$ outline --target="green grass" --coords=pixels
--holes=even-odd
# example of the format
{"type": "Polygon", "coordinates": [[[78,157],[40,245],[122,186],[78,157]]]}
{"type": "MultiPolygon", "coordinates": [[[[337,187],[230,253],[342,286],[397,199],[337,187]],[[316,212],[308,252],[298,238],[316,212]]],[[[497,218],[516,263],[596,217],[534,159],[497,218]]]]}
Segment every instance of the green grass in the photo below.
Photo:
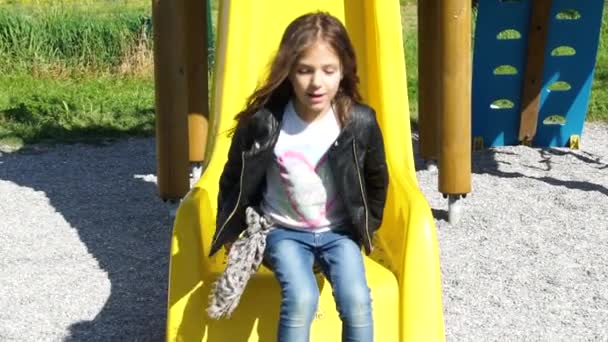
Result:
{"type": "Polygon", "coordinates": [[[602,23],[600,41],[596,66],[591,95],[587,119],[591,121],[601,121],[608,122],[608,5],[606,5],[604,9],[604,15],[602,23]]]}
{"type": "Polygon", "coordinates": [[[103,138],[136,135],[151,135],[154,130],[154,85],[151,79],[124,78],[112,76],[85,77],[80,79],[60,79],[40,78],[23,74],[0,77],[0,88],[5,90],[0,96],[0,135],[0,139],[18,138],[28,143],[50,140],[67,142],[74,141],[93,141],[103,138]]]}
{"type": "Polygon", "coordinates": [[[154,92],[150,26],[149,18],[151,10],[148,3],[109,1],[55,2],[51,5],[40,5],[40,1],[21,2],[11,5],[0,4],[0,144],[14,144],[19,141],[33,143],[48,140],[65,142],[76,141],[93,141],[110,137],[141,135],[151,136],[154,132],[154,92]]]}
{"type": "Polygon", "coordinates": [[[406,31],[404,34],[404,46],[406,59],[408,90],[408,98],[410,106],[410,116],[413,122],[417,122],[418,116],[418,74],[417,37],[417,33],[414,31],[406,31]]]}

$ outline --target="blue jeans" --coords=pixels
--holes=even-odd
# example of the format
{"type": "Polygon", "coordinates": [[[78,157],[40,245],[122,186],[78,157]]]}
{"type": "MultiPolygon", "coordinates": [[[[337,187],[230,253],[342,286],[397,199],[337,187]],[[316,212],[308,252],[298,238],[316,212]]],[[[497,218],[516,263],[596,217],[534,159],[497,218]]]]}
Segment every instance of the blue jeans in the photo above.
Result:
{"type": "Polygon", "coordinates": [[[331,284],[342,324],[342,341],[373,342],[373,325],[370,290],[367,284],[360,248],[347,232],[338,232],[330,231],[319,233],[293,230],[277,227],[268,233],[265,254],[266,261],[272,269],[281,287],[282,295],[278,333],[278,342],[290,342],[309,341],[310,326],[317,310],[319,291],[312,267],[316,261],[331,284]]]}

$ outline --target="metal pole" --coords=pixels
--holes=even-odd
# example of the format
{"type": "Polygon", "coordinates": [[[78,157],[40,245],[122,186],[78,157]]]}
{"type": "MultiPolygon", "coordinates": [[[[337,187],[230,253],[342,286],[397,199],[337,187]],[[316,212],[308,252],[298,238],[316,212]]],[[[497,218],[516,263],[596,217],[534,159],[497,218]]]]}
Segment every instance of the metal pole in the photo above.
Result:
{"type": "Polygon", "coordinates": [[[441,138],[439,160],[439,191],[450,198],[450,222],[455,223],[460,218],[461,204],[457,200],[471,191],[471,98],[472,64],[471,48],[472,44],[471,31],[471,0],[440,0],[441,71],[442,70],[440,86],[441,102],[439,121],[439,134],[441,138]]]}
{"type": "Polygon", "coordinates": [[[184,0],[153,0],[154,66],[156,110],[157,183],[160,197],[169,200],[177,200],[183,197],[189,190],[188,133],[187,108],[188,110],[186,67],[184,49],[184,0]]]}

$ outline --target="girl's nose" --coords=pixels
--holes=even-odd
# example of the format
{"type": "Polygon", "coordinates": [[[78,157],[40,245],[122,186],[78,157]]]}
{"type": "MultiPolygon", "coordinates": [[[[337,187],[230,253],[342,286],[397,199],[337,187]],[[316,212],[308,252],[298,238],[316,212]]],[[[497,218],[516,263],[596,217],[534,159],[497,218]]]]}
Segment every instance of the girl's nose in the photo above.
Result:
{"type": "Polygon", "coordinates": [[[313,73],[311,81],[311,86],[315,88],[318,88],[321,84],[321,78],[322,76],[320,71],[317,71],[313,73]]]}

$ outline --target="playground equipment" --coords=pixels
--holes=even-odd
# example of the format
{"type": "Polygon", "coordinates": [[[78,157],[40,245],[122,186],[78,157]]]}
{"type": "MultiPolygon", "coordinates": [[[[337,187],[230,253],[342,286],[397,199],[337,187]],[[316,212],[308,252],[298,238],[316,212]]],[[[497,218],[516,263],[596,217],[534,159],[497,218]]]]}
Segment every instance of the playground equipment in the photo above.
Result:
{"type": "Polygon", "coordinates": [[[208,1],[186,1],[186,11],[185,30],[187,42],[186,46],[188,93],[188,142],[189,160],[193,165],[192,169],[195,179],[199,178],[202,171],[202,164],[204,159],[208,128],[209,99],[208,84],[209,54],[207,40],[199,37],[211,37],[210,33],[211,29],[210,12],[206,9],[208,1]],[[205,13],[208,15],[200,15],[205,13]]]}
{"type": "Polygon", "coordinates": [[[604,1],[548,0],[486,0],[477,2],[477,8],[472,89],[472,104],[470,100],[470,65],[462,62],[470,60],[470,19],[461,6],[464,2],[445,0],[419,1],[419,104],[420,154],[428,162],[439,161],[439,191],[449,198],[449,222],[457,222],[462,210],[461,198],[470,192],[471,137],[474,149],[517,144],[540,146],[568,146],[578,148],[588,105],[598,45],[604,1]],[[471,133],[471,107],[472,111],[472,138],[471,133]]]}
{"type": "Polygon", "coordinates": [[[473,83],[473,135],[475,148],[510,145],[521,143],[537,146],[577,146],[584,124],[595,66],[604,0],[525,0],[511,1],[487,0],[479,2],[475,40],[473,83]]]}
{"type": "MultiPolygon", "coordinates": [[[[263,76],[256,72],[266,65],[286,24],[301,13],[319,9],[330,11],[344,21],[357,48],[364,99],[376,108],[384,136],[391,179],[384,223],[377,237],[375,253],[365,259],[374,305],[377,341],[439,341],[444,339],[437,244],[431,211],[416,185],[410,137],[398,1],[381,0],[318,0],[291,2],[276,0],[222,0],[218,24],[219,38],[214,80],[213,110],[208,111],[204,46],[209,42],[204,29],[210,22],[197,0],[166,1],[154,0],[155,62],[157,125],[158,181],[160,197],[177,200],[184,197],[177,214],[172,241],[167,328],[167,341],[274,340],[279,303],[279,289],[270,272],[263,268],[250,284],[231,320],[210,321],[204,312],[211,283],[223,269],[223,254],[208,259],[208,249],[215,225],[217,185],[230,142],[225,133],[233,124],[232,118],[263,76]],[[208,161],[208,167],[200,181],[189,191],[188,178],[189,162],[208,161]],[[207,143],[205,114],[210,113],[207,143]]],[[[577,146],[590,94],[604,0],[486,0],[478,2],[473,72],[468,62],[471,58],[471,0],[427,0],[419,2],[419,96],[420,151],[423,158],[439,161],[439,191],[450,199],[450,222],[457,221],[461,198],[470,191],[471,139],[475,148],[521,143],[539,146],[577,146]]],[[[339,340],[340,325],[328,283],[320,277],[321,302],[312,330],[312,340],[339,340]]]]}
{"type": "MultiPolygon", "coordinates": [[[[382,0],[313,0],[305,1],[261,0],[256,1],[222,1],[220,7],[214,81],[213,109],[209,118],[209,138],[207,142],[207,167],[201,178],[183,199],[177,212],[172,241],[166,339],[170,341],[271,341],[275,339],[280,297],[278,285],[270,271],[263,268],[250,281],[239,306],[229,320],[210,321],[205,312],[211,284],[223,269],[225,256],[222,251],[210,259],[207,255],[215,227],[218,180],[225,162],[230,142],[227,132],[234,124],[233,116],[243,108],[246,98],[264,77],[263,73],[286,25],[297,16],[315,10],[325,10],[341,18],[349,31],[357,52],[362,95],[376,110],[385,141],[390,183],[383,224],[375,239],[375,251],[364,260],[373,300],[376,341],[444,341],[439,258],[434,223],[430,208],[417,186],[411,142],[399,2],[382,0]]],[[[319,276],[320,297],[319,308],[311,329],[311,340],[316,341],[340,341],[341,326],[329,283],[319,276]]],[[[154,16],[174,16],[174,24],[183,13],[175,3],[157,1],[154,16]]],[[[186,83],[179,67],[169,72],[176,74],[167,81],[179,83],[179,90],[170,89],[168,93],[178,97],[186,83]]],[[[181,123],[172,127],[174,136],[187,132],[184,118],[180,118],[181,123]]],[[[187,159],[182,157],[181,167],[186,169],[187,159]]],[[[182,105],[173,115],[186,112],[182,105]]],[[[169,32],[175,44],[182,43],[169,32]]]]}
{"type": "Polygon", "coordinates": [[[422,158],[428,161],[438,160],[439,178],[439,190],[448,200],[448,217],[450,223],[457,223],[463,212],[463,199],[471,190],[471,64],[471,1],[429,0],[418,2],[419,40],[419,105],[420,151],[422,158]]]}
{"type": "Polygon", "coordinates": [[[184,18],[185,9],[180,2],[162,1],[153,1],[153,18],[155,75],[156,141],[157,163],[157,182],[160,197],[164,199],[177,200],[183,197],[189,189],[188,154],[188,110],[187,91],[188,87],[186,67],[184,30],[178,18],[184,18]]]}
{"type": "Polygon", "coordinates": [[[207,141],[209,105],[208,90],[208,45],[212,42],[209,0],[189,0],[173,1],[153,0],[153,6],[156,119],[157,165],[157,181],[160,198],[175,201],[181,200],[190,188],[189,179],[190,165],[196,178],[201,172],[207,141]]]}

